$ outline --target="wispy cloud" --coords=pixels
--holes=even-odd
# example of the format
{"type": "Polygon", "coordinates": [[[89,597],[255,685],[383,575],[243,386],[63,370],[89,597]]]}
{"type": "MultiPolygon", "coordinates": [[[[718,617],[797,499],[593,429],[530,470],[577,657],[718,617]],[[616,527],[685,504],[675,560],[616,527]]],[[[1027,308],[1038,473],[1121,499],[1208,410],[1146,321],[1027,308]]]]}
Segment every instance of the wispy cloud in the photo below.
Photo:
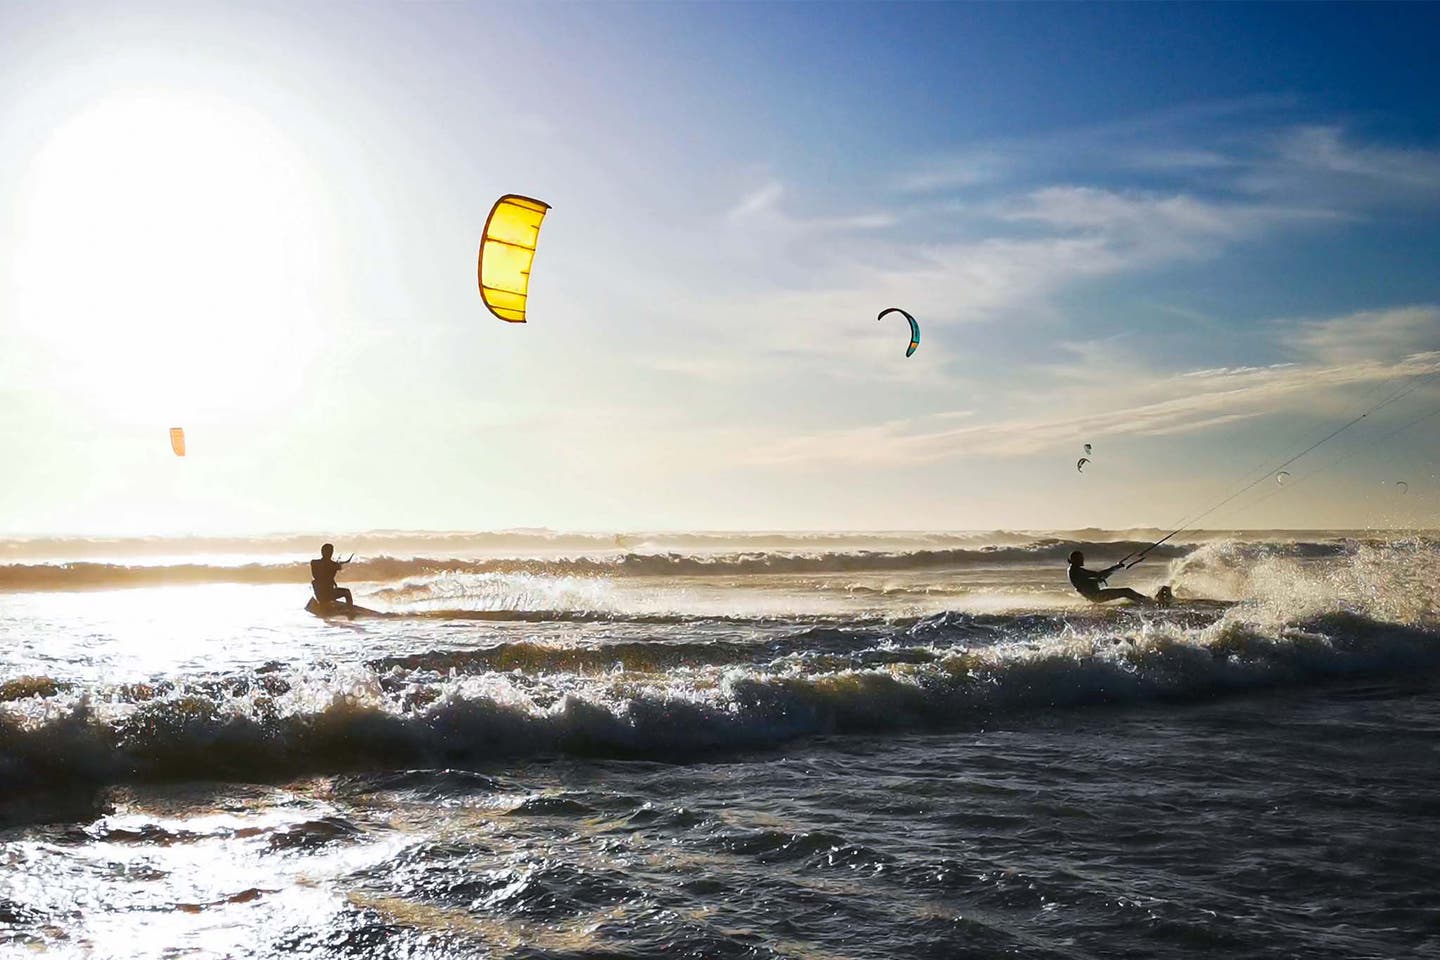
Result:
{"type": "Polygon", "coordinates": [[[1359,144],[1347,137],[1340,126],[1300,126],[1284,132],[1276,139],[1275,156],[1299,167],[1389,185],[1395,188],[1440,195],[1440,151],[1414,148],[1401,148],[1377,144],[1359,144]]]}
{"type": "MultiPolygon", "coordinates": [[[[1054,317],[1053,298],[1077,283],[1132,273],[1170,262],[1214,256],[1228,245],[1311,216],[1305,211],[1254,204],[1213,202],[1186,195],[1057,186],[1044,188],[991,204],[977,214],[997,234],[970,240],[935,242],[884,229],[855,240],[846,232],[860,225],[885,226],[850,216],[803,219],[784,211],[785,187],[773,181],[742,198],[726,215],[739,237],[716,236],[739,247],[730,253],[717,247],[716,256],[739,264],[763,257],[765,273],[752,271],[745,286],[688,309],[687,346],[706,344],[703,374],[707,379],[749,379],[773,373],[778,362],[790,370],[815,369],[860,380],[920,379],[943,382],[940,363],[912,364],[903,369],[875,362],[895,340],[894,332],[875,325],[874,316],[883,307],[899,304],[921,318],[925,331],[976,323],[1035,325],[1036,321],[1054,317]],[[788,273],[779,266],[791,257],[804,257],[804,265],[788,273]],[[798,254],[789,249],[804,234],[798,254]]],[[[643,362],[655,369],[700,371],[690,351],[682,358],[657,352],[643,362]]],[[[933,338],[926,338],[926,359],[944,362],[944,347],[933,338]]]]}
{"type": "Polygon", "coordinates": [[[1124,192],[1087,187],[1054,186],[1037,190],[1003,208],[1000,216],[1008,220],[1040,223],[1062,230],[1098,230],[1116,236],[1152,238],[1157,236],[1179,234],[1187,238],[1204,237],[1235,237],[1255,229],[1288,219],[1314,215],[1301,211],[1248,204],[1210,202],[1184,193],[1163,194],[1134,191],[1124,192]]]}
{"type": "Polygon", "coordinates": [[[732,221],[741,221],[761,215],[774,212],[784,193],[783,185],[777,181],[771,180],[742,197],[739,203],[728,212],[727,218],[732,221]]]}
{"type": "Polygon", "coordinates": [[[1288,101],[1262,99],[1254,101],[1218,102],[1091,127],[1062,130],[1018,140],[982,143],[946,156],[927,160],[897,178],[896,187],[906,193],[929,195],[960,192],[973,196],[1013,195],[1017,189],[1062,185],[1106,187],[1139,173],[1173,183],[1185,193],[1236,198],[1334,216],[1363,214],[1367,209],[1419,202],[1428,205],[1440,202],[1440,150],[1410,145],[1363,141],[1342,124],[1286,122],[1288,101]]]}
{"type": "Polygon", "coordinates": [[[1085,126],[1066,128],[1015,138],[984,141],[919,162],[896,176],[893,185],[902,192],[926,194],[1008,185],[1010,189],[1043,181],[1072,180],[1079,176],[1112,174],[1117,170],[1138,168],[1179,171],[1214,170],[1235,166],[1243,160],[1235,154],[1253,152],[1259,134],[1237,135],[1237,131],[1272,131],[1282,125],[1281,116],[1296,105],[1293,98],[1282,95],[1260,95],[1195,102],[1164,110],[1085,126]]]}
{"type": "Polygon", "coordinates": [[[1293,322],[1292,350],[1325,363],[1350,363],[1377,358],[1395,359],[1440,348],[1440,307],[1429,305],[1416,305],[1383,310],[1363,311],[1333,318],[1293,322]]]}
{"type": "MultiPolygon", "coordinates": [[[[794,189],[772,178],[736,200],[715,235],[717,259],[763,263],[742,285],[695,306],[686,314],[687,354],[658,350],[640,363],[717,386],[786,381],[823,394],[827,383],[855,388],[903,383],[921,413],[867,421],[864,405],[841,401],[828,418],[831,428],[792,430],[783,413],[758,428],[731,433],[744,438],[736,457],[771,464],[845,463],[900,466],[963,456],[1023,457],[1092,436],[1171,436],[1219,429],[1281,412],[1341,413],[1358,387],[1433,373],[1440,363],[1440,308],[1424,305],[1248,326],[1236,363],[1179,369],[1163,330],[1133,341],[1086,338],[1066,314],[1062,297],[1082,284],[1122,278],[1176,263],[1203,261],[1274,234],[1350,222],[1403,194],[1422,198],[1440,182],[1440,155],[1352,142],[1338,126],[1230,130],[1201,147],[1184,141],[1191,122],[1220,125],[1255,113],[1218,109],[1164,119],[1162,142],[1147,142],[1155,123],[1081,134],[1083,158],[1063,181],[1043,182],[1044,163],[1024,161],[1032,182],[1005,167],[1009,147],[987,147],[901,176],[892,212],[793,213],[794,189]],[[976,382],[952,330],[980,328],[1035,332],[1043,349],[1005,381],[976,382]],[[873,320],[880,307],[901,305],[921,318],[924,347],[913,361],[896,362],[898,333],[873,320]],[[964,205],[915,200],[962,186],[974,189],[964,205]],[[1180,178],[1166,189],[1133,171],[1144,168],[1180,178]],[[1243,362],[1258,354],[1273,363],[1243,362]]],[[[1064,153],[1065,137],[1056,134],[1045,148],[1064,153]]]]}
{"type": "Polygon", "coordinates": [[[837,462],[902,465],[966,456],[1025,456],[1094,436],[1170,436],[1191,433],[1292,409],[1324,409],[1335,405],[1337,392],[1356,385],[1390,382],[1400,383],[1440,372],[1440,351],[1416,353],[1392,362],[1358,357],[1344,363],[1284,363],[1260,367],[1197,369],[1163,377],[1148,376],[1141,369],[1132,370],[1126,378],[1114,381],[1100,394],[1092,387],[1078,389],[1068,384],[1030,398],[1045,409],[1077,411],[1073,414],[1010,417],[986,423],[951,426],[944,415],[931,415],[780,439],[757,448],[754,458],[760,462],[799,463],[837,462]],[[1121,395],[1127,402],[1103,410],[1097,409],[1105,396],[1117,396],[1113,382],[1127,383],[1121,395]]]}
{"type": "Polygon", "coordinates": [[[974,187],[1003,180],[1014,168],[1015,160],[1009,147],[994,146],[978,148],[973,151],[935,159],[897,177],[896,186],[901,192],[928,193],[974,187]]]}
{"type": "Polygon", "coordinates": [[[802,217],[791,214],[781,205],[786,193],[784,185],[776,180],[771,180],[746,194],[726,213],[726,219],[732,224],[748,228],[758,225],[772,232],[788,235],[853,230],[877,229],[894,225],[897,221],[896,216],[888,213],[865,213],[820,217],[802,217]]]}

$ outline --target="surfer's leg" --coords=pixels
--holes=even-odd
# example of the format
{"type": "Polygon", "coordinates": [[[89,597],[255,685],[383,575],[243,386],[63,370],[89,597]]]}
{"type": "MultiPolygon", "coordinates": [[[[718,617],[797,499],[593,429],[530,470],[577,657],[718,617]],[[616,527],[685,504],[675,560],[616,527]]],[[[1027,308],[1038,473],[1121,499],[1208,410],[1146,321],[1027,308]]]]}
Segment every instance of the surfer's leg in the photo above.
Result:
{"type": "Polygon", "coordinates": [[[348,605],[353,607],[354,605],[352,592],[346,588],[337,588],[333,592],[333,598],[343,598],[348,605]]]}
{"type": "Polygon", "coordinates": [[[1086,596],[1090,601],[1096,603],[1105,603],[1113,600],[1128,599],[1151,604],[1152,599],[1130,588],[1106,588],[1086,596]]]}

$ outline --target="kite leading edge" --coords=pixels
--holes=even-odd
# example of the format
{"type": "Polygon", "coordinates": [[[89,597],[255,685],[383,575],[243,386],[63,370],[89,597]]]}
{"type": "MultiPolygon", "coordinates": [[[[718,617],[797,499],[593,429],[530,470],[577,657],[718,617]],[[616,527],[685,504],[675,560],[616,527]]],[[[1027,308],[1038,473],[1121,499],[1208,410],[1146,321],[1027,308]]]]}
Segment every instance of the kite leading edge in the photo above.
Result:
{"type": "Polygon", "coordinates": [[[911,337],[905,356],[910,357],[918,347],[920,338],[919,327],[915,318],[906,311],[897,307],[892,307],[884,310],[877,316],[877,320],[883,319],[887,315],[893,312],[901,314],[909,321],[911,337]]]}

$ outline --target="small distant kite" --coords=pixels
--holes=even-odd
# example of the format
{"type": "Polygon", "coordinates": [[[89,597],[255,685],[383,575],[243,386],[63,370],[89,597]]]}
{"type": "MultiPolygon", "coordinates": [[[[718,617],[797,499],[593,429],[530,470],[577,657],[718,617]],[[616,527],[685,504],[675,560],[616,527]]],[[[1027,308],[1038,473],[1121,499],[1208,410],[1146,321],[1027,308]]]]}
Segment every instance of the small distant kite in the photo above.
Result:
{"type": "Polygon", "coordinates": [[[1083,446],[1084,452],[1088,457],[1092,452],[1092,446],[1090,443],[1085,443],[1083,446]]]}
{"type": "Polygon", "coordinates": [[[1283,486],[1290,480],[1291,476],[1290,471],[1281,470],[1276,475],[1276,480],[1277,484],[1283,486]]]}
{"type": "Polygon", "coordinates": [[[1082,457],[1077,460],[1076,465],[1077,472],[1083,473],[1085,465],[1089,463],[1090,459],[1086,457],[1082,457]]]}
{"type": "Polygon", "coordinates": [[[478,255],[477,272],[480,293],[487,307],[498,319],[515,323],[526,323],[526,307],[529,277],[538,241],[538,233],[549,205],[541,201],[508,193],[496,201],[487,219],[478,255]]]}
{"type": "Polygon", "coordinates": [[[171,447],[174,453],[178,457],[184,457],[186,454],[186,446],[184,430],[180,427],[173,427],[169,430],[171,447]]]}
{"type": "Polygon", "coordinates": [[[920,336],[918,324],[914,317],[904,310],[897,307],[891,307],[880,312],[877,316],[877,321],[882,319],[891,313],[899,313],[907,319],[910,325],[911,339],[904,355],[909,358],[919,346],[920,336]]]}
{"type": "Polygon", "coordinates": [[[1404,495],[1408,493],[1408,482],[1401,480],[1399,481],[1395,481],[1395,485],[1401,495],[1404,495]]]}

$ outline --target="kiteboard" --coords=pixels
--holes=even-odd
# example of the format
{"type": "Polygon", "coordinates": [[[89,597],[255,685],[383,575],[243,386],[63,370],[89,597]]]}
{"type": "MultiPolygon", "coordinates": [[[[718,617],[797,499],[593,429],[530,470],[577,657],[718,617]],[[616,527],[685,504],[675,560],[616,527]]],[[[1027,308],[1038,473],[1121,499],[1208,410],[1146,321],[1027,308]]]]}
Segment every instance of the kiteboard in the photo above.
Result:
{"type": "Polygon", "coordinates": [[[341,617],[352,619],[356,617],[386,617],[385,613],[360,606],[352,606],[343,602],[321,603],[313,597],[306,602],[305,611],[325,619],[341,617]]]}
{"type": "Polygon", "coordinates": [[[1176,597],[1169,586],[1162,586],[1156,593],[1154,599],[1155,604],[1162,608],[1169,609],[1208,610],[1223,610],[1236,605],[1238,601],[1201,598],[1176,597]]]}

